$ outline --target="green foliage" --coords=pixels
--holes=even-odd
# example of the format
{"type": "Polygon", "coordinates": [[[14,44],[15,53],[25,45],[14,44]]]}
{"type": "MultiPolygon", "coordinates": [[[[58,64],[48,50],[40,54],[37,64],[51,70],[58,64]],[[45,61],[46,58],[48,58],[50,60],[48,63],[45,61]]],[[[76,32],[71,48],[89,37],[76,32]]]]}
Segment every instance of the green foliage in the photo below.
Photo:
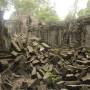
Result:
{"type": "Polygon", "coordinates": [[[42,21],[49,22],[58,20],[58,18],[55,11],[51,8],[47,7],[43,8],[40,8],[40,10],[37,10],[36,15],[37,18],[42,21]]]}
{"type": "Polygon", "coordinates": [[[86,8],[87,9],[83,9],[79,11],[79,14],[78,12],[79,17],[86,17],[90,15],[90,9],[86,8]]]}
{"type": "Polygon", "coordinates": [[[85,17],[90,16],[90,0],[88,0],[87,7],[87,8],[80,10],[78,14],[79,17],[85,17]]]}
{"type": "Polygon", "coordinates": [[[35,0],[14,0],[14,4],[17,11],[20,12],[24,12],[32,10],[34,10],[36,7],[37,6],[35,0]]]}
{"type": "Polygon", "coordinates": [[[39,19],[41,21],[45,22],[54,21],[58,20],[58,16],[56,14],[55,10],[50,6],[49,1],[50,0],[14,0],[14,4],[17,12],[19,12],[19,14],[27,14],[31,13],[34,17],[39,19]]]}
{"type": "Polygon", "coordinates": [[[90,8],[90,0],[88,0],[87,7],[88,8],[90,8]]]}
{"type": "Polygon", "coordinates": [[[2,8],[4,6],[5,2],[5,0],[0,0],[0,8],[2,8]]]}
{"type": "Polygon", "coordinates": [[[11,0],[0,0],[0,10],[6,11],[4,10],[9,10],[9,7],[7,7],[11,4],[11,0]]]}

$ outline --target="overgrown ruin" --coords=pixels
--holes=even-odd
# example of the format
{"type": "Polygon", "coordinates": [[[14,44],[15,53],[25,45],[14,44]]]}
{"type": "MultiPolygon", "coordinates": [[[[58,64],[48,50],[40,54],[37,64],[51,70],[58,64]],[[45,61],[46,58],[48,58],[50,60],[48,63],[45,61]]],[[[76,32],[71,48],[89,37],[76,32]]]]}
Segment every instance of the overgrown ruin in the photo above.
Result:
{"type": "Polygon", "coordinates": [[[90,31],[89,32],[90,26],[90,17],[78,19],[73,21],[67,22],[68,21],[63,22],[46,24],[39,23],[36,25],[32,25],[30,20],[30,16],[28,19],[27,17],[28,24],[26,24],[27,29],[24,26],[25,31],[22,30],[23,24],[21,21],[13,21],[13,27],[9,20],[6,24],[6,27],[8,23],[8,29],[7,29],[4,24],[1,13],[0,26],[1,30],[0,35],[1,33],[0,52],[0,90],[52,90],[89,90],[90,88],[90,45],[90,39],[89,41],[90,35],[89,37],[90,31]],[[72,22],[72,23],[71,27],[69,27],[70,22],[72,22]],[[3,51],[3,56],[2,54],[3,51]]]}

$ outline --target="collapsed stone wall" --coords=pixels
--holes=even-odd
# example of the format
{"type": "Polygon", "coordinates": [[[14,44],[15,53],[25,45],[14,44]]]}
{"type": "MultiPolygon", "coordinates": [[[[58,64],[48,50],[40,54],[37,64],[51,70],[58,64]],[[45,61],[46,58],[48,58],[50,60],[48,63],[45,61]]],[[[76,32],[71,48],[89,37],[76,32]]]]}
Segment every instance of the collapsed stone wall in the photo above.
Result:
{"type": "MultiPolygon", "coordinates": [[[[66,46],[78,47],[79,46],[85,46],[89,47],[90,40],[89,39],[89,35],[90,29],[89,31],[90,26],[89,28],[90,24],[90,20],[88,16],[87,18],[80,18],[76,20],[72,20],[74,21],[74,24],[72,26],[70,32],[69,29],[69,24],[70,20],[69,22],[64,21],[66,22],[51,23],[53,24],[50,23],[46,24],[42,25],[44,24],[31,25],[29,26],[30,30],[29,34],[30,32],[31,34],[36,36],[40,38],[46,43],[53,47],[53,48],[57,47],[66,46]]],[[[24,25],[22,22],[21,24],[14,20],[14,22],[13,23],[9,21],[6,21],[9,23],[5,25],[9,27],[9,32],[11,36],[16,33],[27,32],[28,28],[26,23],[26,26],[24,22],[24,25]],[[13,27],[14,25],[14,29],[13,27]]]]}

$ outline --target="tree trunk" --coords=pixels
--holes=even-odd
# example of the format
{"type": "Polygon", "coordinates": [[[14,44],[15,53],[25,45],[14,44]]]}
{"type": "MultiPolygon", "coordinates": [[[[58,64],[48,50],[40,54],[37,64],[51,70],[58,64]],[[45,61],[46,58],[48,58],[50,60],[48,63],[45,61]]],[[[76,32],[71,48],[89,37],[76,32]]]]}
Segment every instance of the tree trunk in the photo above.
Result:
{"type": "Polygon", "coordinates": [[[10,47],[10,40],[8,39],[10,39],[7,28],[4,26],[3,13],[3,11],[0,11],[0,51],[8,51],[10,47]]]}

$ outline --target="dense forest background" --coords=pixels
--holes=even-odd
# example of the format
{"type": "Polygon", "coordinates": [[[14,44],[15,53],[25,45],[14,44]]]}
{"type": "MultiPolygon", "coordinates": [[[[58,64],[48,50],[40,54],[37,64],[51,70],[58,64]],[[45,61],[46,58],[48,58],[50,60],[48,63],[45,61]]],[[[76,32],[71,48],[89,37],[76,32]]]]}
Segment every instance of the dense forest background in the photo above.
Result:
{"type": "MultiPolygon", "coordinates": [[[[59,21],[60,19],[57,14],[53,6],[52,7],[49,0],[0,0],[0,8],[5,11],[8,10],[9,10],[10,6],[14,6],[15,10],[15,11],[11,17],[12,18],[16,18],[22,15],[30,15],[34,17],[35,18],[36,18],[41,21],[46,22],[59,21]]],[[[77,12],[74,10],[74,13],[77,13],[78,18],[79,17],[86,17],[90,15],[90,0],[88,0],[87,7],[84,9],[82,9],[78,12],[77,12]]],[[[73,17],[72,13],[73,11],[73,10],[71,11],[70,11],[66,18],[66,19],[69,18],[73,17]]],[[[75,0],[76,5],[77,3],[77,2],[80,0],[75,0]]],[[[76,6],[78,5],[74,6],[76,10],[78,7],[76,6]]]]}

